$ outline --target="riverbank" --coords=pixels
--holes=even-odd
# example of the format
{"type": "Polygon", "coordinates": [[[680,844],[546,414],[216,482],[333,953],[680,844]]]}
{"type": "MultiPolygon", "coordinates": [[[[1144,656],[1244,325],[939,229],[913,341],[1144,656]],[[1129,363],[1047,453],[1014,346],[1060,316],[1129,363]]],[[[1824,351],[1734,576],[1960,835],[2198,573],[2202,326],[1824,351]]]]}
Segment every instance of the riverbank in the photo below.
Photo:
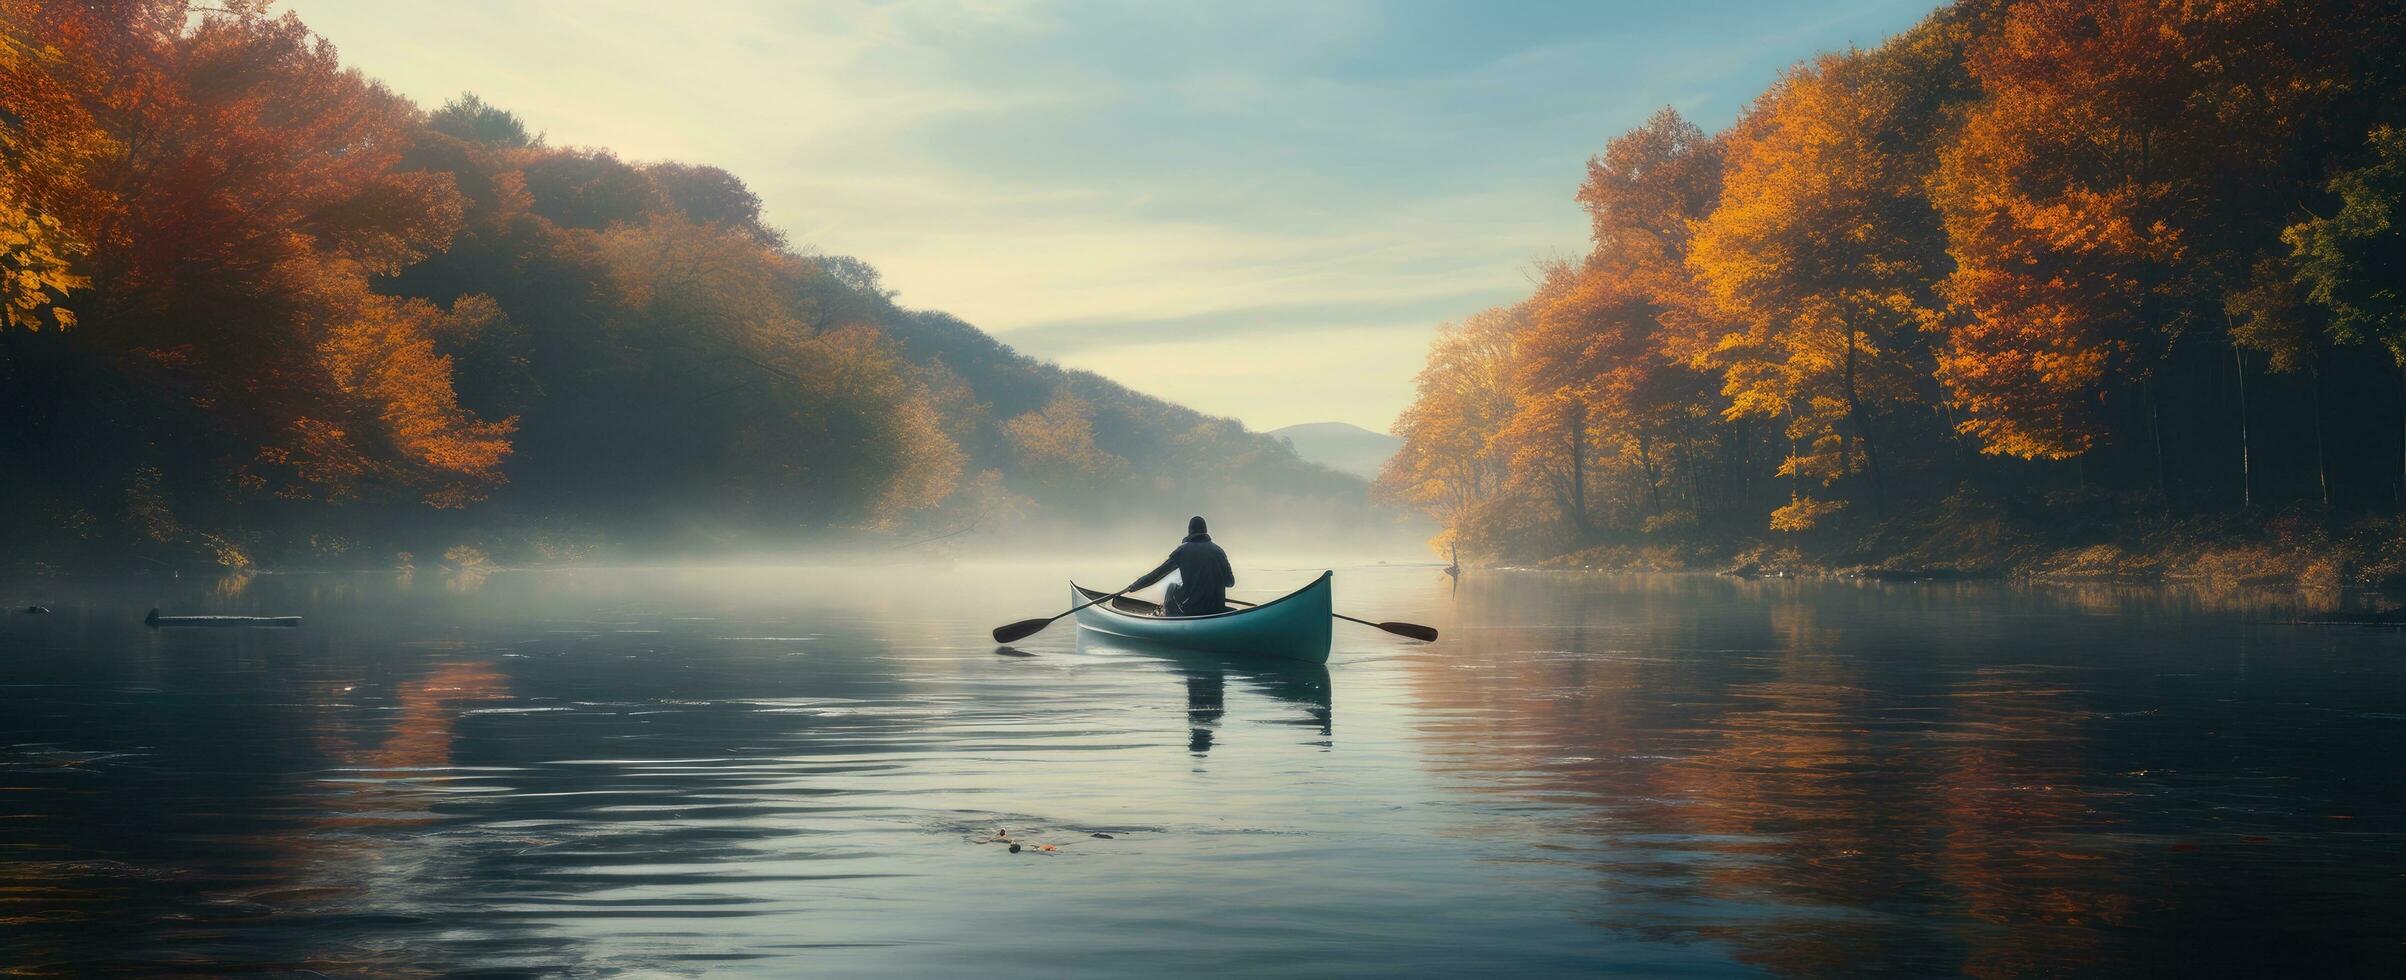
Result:
{"type": "Polygon", "coordinates": [[[2089,515],[2063,509],[2025,516],[1950,502],[1950,506],[1857,528],[1807,534],[1609,542],[1561,554],[1495,564],[1557,570],[1712,572],[1742,577],[1846,577],[1881,580],[2006,580],[2039,583],[2095,583],[2125,585],[2185,585],[2339,593],[2352,592],[2406,593],[2406,520],[2386,516],[2335,520],[2298,512],[2269,517],[2173,518],[2114,513],[2089,515]]]}

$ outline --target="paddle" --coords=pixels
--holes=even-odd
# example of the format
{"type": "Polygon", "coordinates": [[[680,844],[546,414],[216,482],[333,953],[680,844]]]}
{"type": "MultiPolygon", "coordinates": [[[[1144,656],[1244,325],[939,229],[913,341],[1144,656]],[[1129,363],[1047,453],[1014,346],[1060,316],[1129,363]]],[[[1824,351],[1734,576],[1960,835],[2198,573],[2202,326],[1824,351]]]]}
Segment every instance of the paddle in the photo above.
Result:
{"type": "MultiPolygon", "coordinates": [[[[1399,622],[1373,622],[1339,614],[1331,613],[1334,618],[1369,626],[1397,635],[1425,642],[1435,642],[1440,634],[1436,629],[1423,625],[1399,622]]],[[[1258,604],[1230,598],[1226,602],[1251,607],[1258,604]]]]}
{"type": "Polygon", "coordinates": [[[1022,620],[992,630],[993,639],[999,644],[1008,644],[1025,638],[1041,630],[1057,620],[1089,607],[1122,596],[1128,589],[1123,590],[1077,606],[1063,613],[1046,618],[1022,620]]]}

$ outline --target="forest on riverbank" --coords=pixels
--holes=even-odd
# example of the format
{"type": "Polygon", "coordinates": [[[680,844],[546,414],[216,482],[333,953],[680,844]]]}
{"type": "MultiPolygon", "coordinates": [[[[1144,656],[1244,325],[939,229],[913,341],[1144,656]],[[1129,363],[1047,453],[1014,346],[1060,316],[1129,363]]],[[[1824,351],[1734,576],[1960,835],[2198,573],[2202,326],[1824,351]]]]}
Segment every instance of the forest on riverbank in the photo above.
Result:
{"type": "Polygon", "coordinates": [[[2171,575],[2218,561],[2245,575],[2406,582],[2406,398],[2406,15],[2394,4],[2353,0],[1963,0],[1876,47],[1827,54],[1791,68],[1726,130],[1709,134],[1669,108],[1604,147],[1575,196],[1594,222],[1591,253],[1542,265],[1527,299],[1443,327],[1395,433],[1406,441],[1377,488],[1444,521],[1440,545],[1489,562],[1739,568],[1897,566],[1962,574],[2171,575]]]}
{"type": "Polygon", "coordinates": [[[1154,518],[1171,537],[1190,509],[1266,514],[1323,532],[1392,524],[1366,507],[1364,482],[1299,461],[1285,443],[1081,373],[1032,360],[948,315],[899,307],[868,263],[800,249],[762,219],[762,201],[735,176],[708,165],[624,161],[606,149],[551,146],[520,117],[467,95],[428,113],[348,66],[298,19],[252,1],[205,7],[169,0],[0,0],[0,437],[0,555],[15,560],[383,564],[410,550],[532,560],[676,549],[765,550],[812,540],[895,543],[1154,518]]]}

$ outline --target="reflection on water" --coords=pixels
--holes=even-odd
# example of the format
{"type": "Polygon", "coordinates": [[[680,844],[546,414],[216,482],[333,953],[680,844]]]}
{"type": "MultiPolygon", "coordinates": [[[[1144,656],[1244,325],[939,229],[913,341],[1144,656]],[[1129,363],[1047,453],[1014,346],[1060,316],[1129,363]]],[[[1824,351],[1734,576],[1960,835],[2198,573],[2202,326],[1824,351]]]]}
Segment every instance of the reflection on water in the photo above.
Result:
{"type": "Polygon", "coordinates": [[[1558,840],[1612,892],[1610,922],[1648,939],[1723,943],[1737,961],[1783,974],[2029,975],[2111,963],[2165,973],[2367,968],[2397,963],[2406,931],[2390,914],[2406,896],[2406,785],[2386,774],[2406,732],[2399,636],[2379,633],[2318,633],[2129,590],[2025,593],[1992,586],[1906,587],[1625,578],[1566,589],[1520,577],[1467,583],[1461,616],[1493,628],[1468,632],[1453,656],[1421,655],[1408,668],[1420,704],[1441,709],[1429,752],[1470,791],[1549,803],[1542,820],[1513,813],[1488,832],[1558,840]]]}
{"type": "MultiPolygon", "coordinates": [[[[1430,569],[1339,569],[1338,607],[1354,616],[1432,622],[1448,636],[1432,647],[1345,627],[1329,666],[1202,656],[1057,627],[999,652],[983,635],[993,624],[1056,610],[1067,569],[926,575],[776,570],[521,573],[466,567],[439,575],[250,576],[237,583],[24,581],[0,586],[0,608],[40,601],[56,614],[0,621],[0,962],[40,972],[438,972],[473,969],[661,973],[1073,974],[1599,972],[1837,976],[2097,972],[2395,974],[2406,959],[2406,789],[2391,758],[2406,741],[2406,635],[2298,629],[2223,597],[2129,591],[1470,573],[1457,585],[1430,569]],[[153,600],[168,610],[305,614],[300,630],[145,630],[137,621],[153,600]]],[[[1246,569],[1245,581],[1299,584],[1318,570],[1246,569]]]]}
{"type": "Polygon", "coordinates": [[[1298,723],[1313,727],[1323,737],[1333,736],[1333,701],[1329,671],[1324,665],[1272,658],[1250,658],[1192,651],[1140,639],[1079,631],[1078,640],[1081,653],[1117,654],[1154,658],[1166,664],[1185,680],[1190,752],[1197,755],[1209,754],[1214,742],[1214,734],[1225,711],[1228,677],[1235,676],[1243,687],[1306,709],[1298,723]]]}

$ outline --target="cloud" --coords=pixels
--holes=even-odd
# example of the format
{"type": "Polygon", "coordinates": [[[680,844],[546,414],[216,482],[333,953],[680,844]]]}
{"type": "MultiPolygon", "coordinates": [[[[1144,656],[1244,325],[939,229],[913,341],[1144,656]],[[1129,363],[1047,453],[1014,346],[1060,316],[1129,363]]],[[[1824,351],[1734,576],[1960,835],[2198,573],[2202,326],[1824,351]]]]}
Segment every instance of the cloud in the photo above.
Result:
{"type": "Polygon", "coordinates": [[[1438,287],[1417,298],[1408,296],[1349,302],[1309,301],[1241,306],[1170,316],[1097,318],[1043,323],[1002,332],[998,335],[1025,353],[1056,358],[1097,348],[1117,348],[1223,340],[1257,344],[1266,338],[1294,336],[1300,323],[1313,325],[1310,329],[1377,327],[1407,324],[1417,328],[1440,322],[1453,310],[1482,308],[1514,301],[1519,291],[1511,289],[1464,290],[1438,287]]]}

